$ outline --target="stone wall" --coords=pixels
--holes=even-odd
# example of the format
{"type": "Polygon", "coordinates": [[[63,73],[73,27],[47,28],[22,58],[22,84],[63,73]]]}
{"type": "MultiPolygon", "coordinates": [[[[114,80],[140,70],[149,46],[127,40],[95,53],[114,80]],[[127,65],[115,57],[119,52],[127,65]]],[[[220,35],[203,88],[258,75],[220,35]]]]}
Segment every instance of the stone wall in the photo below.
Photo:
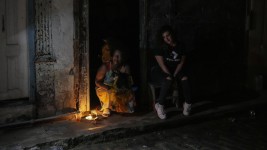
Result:
{"type": "Polygon", "coordinates": [[[36,69],[36,78],[37,96],[36,100],[37,108],[37,113],[38,117],[43,117],[52,116],[57,114],[69,112],[75,110],[76,108],[74,97],[74,76],[71,72],[74,66],[73,37],[74,28],[73,5],[73,0],[36,0],[35,3],[36,48],[36,59],[35,63],[36,69]]]}

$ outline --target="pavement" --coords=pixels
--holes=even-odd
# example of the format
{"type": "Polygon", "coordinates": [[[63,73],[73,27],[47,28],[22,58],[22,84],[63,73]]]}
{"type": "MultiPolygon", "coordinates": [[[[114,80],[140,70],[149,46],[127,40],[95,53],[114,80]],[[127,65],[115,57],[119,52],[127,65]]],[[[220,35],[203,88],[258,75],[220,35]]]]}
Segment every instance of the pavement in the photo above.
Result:
{"type": "Polygon", "coordinates": [[[28,149],[32,150],[43,149],[68,149],[73,148],[79,144],[85,142],[91,144],[114,140],[114,137],[118,139],[135,135],[139,135],[150,132],[167,128],[174,128],[176,127],[212,119],[233,114],[239,111],[248,110],[254,110],[265,107],[267,104],[267,91],[262,91],[259,96],[248,100],[239,100],[225,103],[210,101],[199,101],[194,104],[192,110],[193,110],[192,114],[188,117],[182,115],[182,110],[174,107],[168,107],[166,112],[168,117],[166,120],[161,120],[157,117],[156,113],[152,111],[148,112],[138,112],[131,114],[118,114],[114,113],[108,118],[103,118],[99,115],[96,120],[87,120],[84,118],[80,118],[75,114],[60,117],[61,119],[50,118],[36,121],[32,121],[19,125],[11,125],[0,128],[0,150],[15,150],[28,149]]]}

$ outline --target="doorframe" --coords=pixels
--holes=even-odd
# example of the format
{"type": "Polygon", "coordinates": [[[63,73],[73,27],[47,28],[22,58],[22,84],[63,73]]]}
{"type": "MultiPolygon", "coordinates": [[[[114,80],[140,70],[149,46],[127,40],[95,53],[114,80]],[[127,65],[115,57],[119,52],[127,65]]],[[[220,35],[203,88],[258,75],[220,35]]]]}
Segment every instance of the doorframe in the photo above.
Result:
{"type": "Polygon", "coordinates": [[[34,0],[27,0],[27,21],[27,37],[28,51],[29,63],[28,61],[29,67],[29,76],[28,74],[29,82],[29,102],[34,103],[36,100],[36,85],[35,64],[35,24],[34,20],[35,16],[34,9],[34,0]]]}
{"type": "Polygon", "coordinates": [[[74,92],[76,103],[76,109],[80,112],[85,113],[90,111],[90,76],[89,72],[90,70],[89,65],[90,67],[89,60],[89,51],[90,53],[89,46],[89,0],[73,0],[74,20],[74,67],[76,71],[74,73],[74,92]]]}
{"type": "Polygon", "coordinates": [[[148,71],[147,73],[148,67],[148,25],[148,0],[139,0],[139,35],[140,39],[139,44],[139,48],[140,64],[142,64],[140,67],[140,74],[141,84],[140,91],[141,89],[140,95],[141,93],[141,99],[144,99],[148,101],[141,101],[141,105],[142,107],[141,109],[145,110],[150,107],[149,95],[147,94],[148,92],[148,71]]]}

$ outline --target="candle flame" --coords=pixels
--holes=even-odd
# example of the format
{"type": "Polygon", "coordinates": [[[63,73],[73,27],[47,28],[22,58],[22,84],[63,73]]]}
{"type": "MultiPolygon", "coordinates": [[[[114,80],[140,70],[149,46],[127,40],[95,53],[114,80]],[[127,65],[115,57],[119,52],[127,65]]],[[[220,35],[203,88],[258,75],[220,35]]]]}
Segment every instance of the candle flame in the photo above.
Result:
{"type": "Polygon", "coordinates": [[[92,110],[91,113],[90,115],[89,113],[89,115],[85,117],[85,119],[90,120],[95,120],[99,117],[96,116],[98,115],[96,110],[92,110]]]}
{"type": "Polygon", "coordinates": [[[87,117],[86,115],[86,119],[89,120],[94,120],[91,114],[90,113],[87,117]]]}

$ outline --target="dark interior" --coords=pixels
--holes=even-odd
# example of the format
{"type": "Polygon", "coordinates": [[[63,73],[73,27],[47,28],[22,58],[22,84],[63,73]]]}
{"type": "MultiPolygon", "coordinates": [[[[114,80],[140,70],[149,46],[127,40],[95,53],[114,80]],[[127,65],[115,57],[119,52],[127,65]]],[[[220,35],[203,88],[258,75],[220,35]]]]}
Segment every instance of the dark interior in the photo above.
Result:
{"type": "Polygon", "coordinates": [[[103,39],[109,38],[113,38],[121,42],[125,48],[127,52],[128,58],[128,64],[130,65],[133,78],[135,83],[139,83],[139,78],[140,74],[139,69],[139,23],[139,2],[134,0],[91,0],[89,6],[89,30],[90,38],[89,36],[90,66],[90,86],[91,105],[91,109],[99,105],[99,101],[96,95],[95,90],[95,86],[94,81],[97,69],[102,64],[101,57],[101,49],[103,44],[103,39]]]}

